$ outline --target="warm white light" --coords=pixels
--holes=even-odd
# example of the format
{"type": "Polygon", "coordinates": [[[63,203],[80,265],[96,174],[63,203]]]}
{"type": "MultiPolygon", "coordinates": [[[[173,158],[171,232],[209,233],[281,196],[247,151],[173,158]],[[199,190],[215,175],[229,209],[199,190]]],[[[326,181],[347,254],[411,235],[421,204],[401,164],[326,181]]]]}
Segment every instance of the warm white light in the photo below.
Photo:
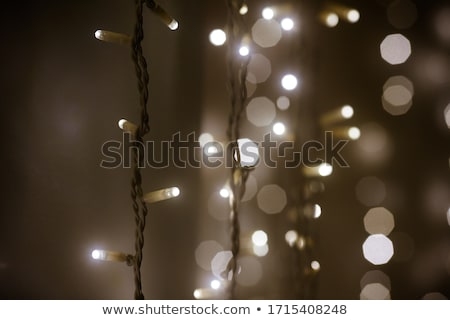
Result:
{"type": "Polygon", "coordinates": [[[352,9],[347,12],[347,19],[350,23],[354,23],[358,22],[360,18],[360,14],[358,10],[354,9],[352,9]]]}
{"type": "Polygon", "coordinates": [[[350,105],[346,105],[341,108],[341,114],[345,119],[349,119],[353,117],[354,111],[354,110],[350,105]]]}
{"type": "Polygon", "coordinates": [[[127,45],[131,44],[131,37],[128,35],[114,32],[105,30],[96,30],[94,34],[95,38],[101,41],[117,44],[122,45],[127,45]]]}
{"type": "Polygon", "coordinates": [[[380,234],[375,234],[369,236],[366,240],[363,245],[363,254],[366,260],[370,262],[375,265],[379,265],[386,264],[392,257],[394,253],[394,250],[392,241],[384,235],[380,234]]]}
{"type": "Polygon", "coordinates": [[[206,151],[207,155],[212,155],[218,153],[218,148],[215,146],[209,146],[206,151]]]}
{"type": "Polygon", "coordinates": [[[360,129],[356,127],[350,127],[348,130],[348,135],[350,139],[355,140],[359,139],[360,137],[360,129]]]}
{"type": "Polygon", "coordinates": [[[169,199],[180,196],[180,189],[176,187],[169,187],[171,188],[167,188],[151,192],[148,193],[143,196],[143,200],[148,203],[153,203],[169,199]]]}
{"type": "Polygon", "coordinates": [[[215,290],[218,290],[221,286],[221,282],[219,280],[215,279],[216,280],[212,280],[210,284],[211,288],[215,290]]]}
{"type": "Polygon", "coordinates": [[[256,230],[252,235],[252,241],[255,246],[263,246],[267,244],[268,238],[267,234],[264,231],[260,230],[256,230]]]}
{"type": "Polygon", "coordinates": [[[98,260],[99,260],[101,255],[100,250],[93,250],[91,255],[93,259],[98,260]]]}
{"type": "Polygon", "coordinates": [[[380,49],[381,55],[384,60],[390,64],[395,65],[403,63],[408,59],[411,54],[411,46],[410,42],[406,37],[401,34],[391,34],[384,39],[380,45],[380,49]]]}
{"type": "Polygon", "coordinates": [[[127,254],[120,252],[104,250],[100,250],[96,249],[92,251],[91,255],[94,260],[111,261],[123,262],[127,261],[128,262],[130,258],[127,254]]]}
{"type": "Polygon", "coordinates": [[[325,22],[328,27],[335,27],[339,22],[339,18],[337,14],[333,13],[329,13],[326,15],[325,22]]]}
{"type": "Polygon", "coordinates": [[[243,4],[239,10],[239,13],[242,15],[244,15],[248,13],[248,6],[245,4],[243,4]]]}
{"type": "Polygon", "coordinates": [[[245,46],[241,46],[239,50],[239,54],[242,56],[248,56],[250,52],[250,51],[249,47],[244,45],[245,46]]]}
{"type": "Polygon", "coordinates": [[[266,243],[265,245],[259,246],[254,245],[253,248],[253,253],[257,256],[259,257],[263,257],[267,255],[269,251],[269,247],[266,243]]]}
{"type": "Polygon", "coordinates": [[[281,22],[281,26],[283,30],[289,31],[293,29],[294,27],[294,21],[290,18],[284,18],[281,22]]]}
{"type": "Polygon", "coordinates": [[[126,132],[133,134],[137,131],[137,126],[131,122],[125,119],[120,119],[118,122],[118,124],[119,128],[126,132]]]}
{"type": "Polygon", "coordinates": [[[331,165],[327,163],[324,163],[319,166],[318,171],[319,175],[324,177],[327,176],[331,175],[333,169],[331,165]]]}
{"type": "Polygon", "coordinates": [[[227,38],[226,34],[223,30],[219,29],[215,29],[210,33],[209,38],[210,42],[214,45],[217,46],[221,46],[226,42],[226,38],[227,38]]]}
{"type": "Polygon", "coordinates": [[[248,167],[252,167],[257,165],[259,161],[259,156],[258,145],[254,142],[251,140],[247,138],[237,139],[238,145],[240,158],[240,162],[241,166],[248,167]]]}
{"type": "Polygon", "coordinates": [[[278,122],[273,125],[273,132],[277,135],[283,135],[285,133],[286,129],[284,124],[280,122],[278,122]]]}
{"type": "Polygon", "coordinates": [[[317,219],[318,218],[321,216],[322,210],[320,206],[321,205],[315,204],[314,206],[314,210],[313,217],[317,219]]]}
{"type": "Polygon", "coordinates": [[[230,191],[226,188],[222,188],[219,193],[222,198],[228,198],[230,195],[230,191]]]}
{"type": "MultiPolygon", "coordinates": [[[[280,96],[277,100],[276,102],[277,106],[280,110],[286,110],[288,109],[290,105],[290,101],[288,97],[284,96],[280,96]]],[[[449,126],[450,128],[450,125],[449,126]]]]}
{"type": "Polygon", "coordinates": [[[263,9],[262,13],[262,17],[267,20],[271,20],[274,16],[274,12],[272,8],[267,7],[263,9]]]}
{"type": "Polygon", "coordinates": [[[177,30],[179,26],[179,24],[175,19],[171,19],[173,20],[168,24],[168,27],[172,30],[177,30]]]}
{"type": "Polygon", "coordinates": [[[311,264],[311,268],[315,271],[319,271],[320,269],[320,263],[317,261],[312,261],[311,264]]]}
{"type": "Polygon", "coordinates": [[[285,235],[285,239],[289,246],[293,247],[295,244],[298,238],[298,234],[297,231],[293,230],[288,230],[285,235]]]}
{"type": "Polygon", "coordinates": [[[294,90],[297,86],[298,82],[297,77],[291,74],[286,74],[288,75],[284,75],[281,81],[282,87],[287,90],[294,90]]]}
{"type": "Polygon", "coordinates": [[[193,294],[195,299],[201,299],[202,296],[201,291],[200,289],[196,289],[193,294]]]}

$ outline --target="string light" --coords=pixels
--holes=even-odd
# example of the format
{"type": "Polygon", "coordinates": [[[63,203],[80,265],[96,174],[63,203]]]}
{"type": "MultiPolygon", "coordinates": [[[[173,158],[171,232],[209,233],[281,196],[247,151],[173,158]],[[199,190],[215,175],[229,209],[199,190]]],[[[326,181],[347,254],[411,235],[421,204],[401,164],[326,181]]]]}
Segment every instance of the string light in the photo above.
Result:
{"type": "Polygon", "coordinates": [[[298,81],[297,77],[291,74],[287,74],[282,77],[281,84],[284,89],[289,91],[293,90],[297,87],[298,81]]]}
{"type": "Polygon", "coordinates": [[[278,122],[273,125],[273,132],[277,135],[283,135],[285,133],[286,129],[285,125],[283,123],[279,122],[278,122]]]}
{"type": "Polygon", "coordinates": [[[285,18],[281,20],[281,26],[283,30],[288,31],[292,30],[294,27],[294,23],[293,19],[289,18],[285,18]]]}
{"type": "Polygon", "coordinates": [[[239,10],[239,13],[242,15],[244,15],[248,13],[248,6],[244,3],[239,10]]]}
{"type": "Polygon", "coordinates": [[[96,249],[92,251],[91,255],[94,260],[108,261],[123,262],[127,262],[127,264],[131,265],[133,258],[131,255],[119,252],[104,250],[96,249]]]}
{"type": "Polygon", "coordinates": [[[222,188],[219,193],[222,198],[229,198],[230,194],[230,192],[228,188],[222,188]]]}
{"type": "Polygon", "coordinates": [[[268,238],[267,234],[264,231],[260,230],[256,230],[252,235],[252,241],[255,246],[263,246],[267,244],[268,238]]]}
{"type": "Polygon", "coordinates": [[[131,43],[131,37],[128,35],[105,30],[96,30],[94,34],[95,38],[101,41],[107,42],[115,44],[129,46],[131,43]]]}
{"type": "Polygon", "coordinates": [[[145,0],[146,4],[148,8],[150,8],[152,12],[156,14],[165,25],[171,30],[177,30],[179,26],[179,25],[178,21],[173,18],[158,4],[152,0],[145,0]]]}
{"type": "Polygon", "coordinates": [[[360,18],[360,14],[358,10],[354,9],[350,9],[347,13],[346,15],[347,19],[350,23],[354,23],[358,22],[360,18]]]}
{"type": "Polygon", "coordinates": [[[311,177],[320,176],[325,177],[331,175],[333,171],[333,167],[329,164],[327,163],[323,163],[317,166],[311,166],[303,167],[303,172],[306,176],[311,177]]]}
{"type": "Polygon", "coordinates": [[[249,55],[250,51],[249,47],[246,45],[242,45],[239,49],[239,54],[244,57],[249,55]]]}
{"type": "Polygon", "coordinates": [[[211,43],[215,46],[223,46],[227,39],[226,33],[221,29],[213,29],[209,35],[209,39],[211,43]]]}
{"type": "Polygon", "coordinates": [[[269,20],[273,19],[273,18],[275,14],[273,9],[269,7],[267,7],[262,10],[262,17],[267,20],[269,20]]]}
{"type": "Polygon", "coordinates": [[[322,127],[325,128],[329,129],[331,125],[335,124],[339,122],[347,120],[352,118],[354,114],[354,110],[352,106],[348,105],[345,105],[337,109],[334,109],[325,113],[321,115],[319,120],[322,127]]]}
{"type": "Polygon", "coordinates": [[[137,125],[125,119],[120,119],[118,122],[118,124],[119,128],[126,132],[130,133],[134,135],[135,134],[137,129],[137,125]]]}
{"type": "Polygon", "coordinates": [[[177,187],[169,187],[171,188],[166,188],[148,193],[143,196],[143,200],[147,203],[154,203],[173,198],[178,197],[180,194],[180,189],[177,187]]]}

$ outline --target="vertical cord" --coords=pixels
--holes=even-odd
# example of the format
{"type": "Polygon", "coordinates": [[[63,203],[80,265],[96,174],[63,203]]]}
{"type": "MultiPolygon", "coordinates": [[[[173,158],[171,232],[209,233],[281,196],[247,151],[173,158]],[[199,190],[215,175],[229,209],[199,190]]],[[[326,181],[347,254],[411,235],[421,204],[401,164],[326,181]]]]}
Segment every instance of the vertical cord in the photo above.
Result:
{"type": "Polygon", "coordinates": [[[230,187],[231,191],[230,198],[231,249],[232,257],[227,269],[228,273],[231,273],[231,283],[229,287],[229,298],[236,299],[236,292],[237,260],[240,249],[240,237],[239,206],[241,199],[245,192],[245,185],[249,172],[249,168],[241,167],[240,162],[240,157],[238,149],[238,141],[240,134],[240,120],[246,104],[247,96],[246,80],[247,76],[247,69],[250,58],[246,57],[237,62],[237,49],[241,42],[246,29],[242,17],[239,13],[239,9],[243,5],[244,1],[226,0],[228,11],[228,41],[227,62],[231,109],[228,119],[227,136],[229,142],[227,154],[231,157],[232,165],[230,179],[230,187]]]}
{"type": "Polygon", "coordinates": [[[144,295],[142,291],[141,269],[144,241],[144,232],[148,210],[146,204],[143,199],[142,180],[140,168],[143,164],[144,155],[142,150],[139,149],[139,145],[142,145],[143,137],[149,130],[149,118],[147,109],[148,99],[148,88],[149,78],[146,61],[143,52],[141,44],[144,36],[143,29],[143,0],[135,0],[136,12],[136,22],[132,42],[132,59],[134,63],[138,83],[138,87],[140,98],[140,123],[135,135],[135,144],[132,149],[133,160],[132,165],[133,175],[131,181],[131,195],[136,227],[135,236],[135,254],[133,264],[135,288],[134,299],[144,299],[144,295]]]}

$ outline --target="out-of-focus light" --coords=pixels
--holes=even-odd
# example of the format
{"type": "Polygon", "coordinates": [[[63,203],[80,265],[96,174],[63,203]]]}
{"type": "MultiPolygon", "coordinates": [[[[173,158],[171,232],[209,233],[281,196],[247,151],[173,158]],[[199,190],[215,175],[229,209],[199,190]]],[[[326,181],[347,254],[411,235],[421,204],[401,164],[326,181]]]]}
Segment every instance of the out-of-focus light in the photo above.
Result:
{"type": "Polygon", "coordinates": [[[223,290],[220,290],[212,288],[199,288],[194,290],[193,295],[195,299],[199,300],[214,299],[218,299],[223,298],[223,290]]]}
{"type": "Polygon", "coordinates": [[[292,30],[294,27],[294,23],[293,19],[289,18],[284,18],[283,20],[282,18],[281,25],[282,29],[288,31],[292,30]]]}
{"type": "Polygon", "coordinates": [[[256,194],[258,189],[258,183],[254,175],[253,174],[249,174],[247,178],[245,192],[242,198],[241,199],[242,202],[251,200],[256,194]]]}
{"type": "Polygon", "coordinates": [[[384,39],[380,45],[380,50],[382,58],[387,62],[393,65],[404,63],[408,59],[411,54],[411,46],[410,42],[406,37],[401,34],[390,34],[384,39]]]}
{"type": "Polygon", "coordinates": [[[320,269],[320,264],[319,262],[314,260],[315,261],[312,261],[310,265],[311,265],[311,268],[315,271],[319,271],[320,269]]]}
{"type": "Polygon", "coordinates": [[[209,133],[203,133],[199,136],[198,140],[201,147],[203,147],[207,144],[206,143],[214,141],[214,137],[209,133]]]}
{"type": "Polygon", "coordinates": [[[288,97],[284,96],[280,96],[277,100],[276,102],[277,106],[280,110],[286,110],[288,109],[290,105],[290,101],[288,97]]]}
{"type": "Polygon", "coordinates": [[[298,238],[298,235],[297,231],[293,230],[288,230],[285,235],[285,239],[289,246],[292,247],[294,246],[298,238]]]}
{"type": "Polygon", "coordinates": [[[437,14],[434,22],[437,34],[444,43],[449,44],[450,42],[450,7],[445,7],[447,8],[442,8],[437,14]]]}
{"type": "Polygon", "coordinates": [[[222,188],[219,192],[220,196],[223,198],[228,198],[230,195],[230,191],[226,188],[222,188]]]}
{"type": "Polygon", "coordinates": [[[394,116],[405,114],[409,110],[412,105],[412,100],[414,93],[414,87],[412,82],[407,78],[403,76],[395,76],[389,78],[385,83],[383,87],[383,93],[382,100],[383,108],[389,113],[394,116]]]}
{"type": "Polygon", "coordinates": [[[373,208],[368,211],[364,217],[364,226],[366,231],[371,234],[378,234],[389,235],[394,228],[395,224],[394,217],[390,211],[383,207],[376,207],[378,208],[373,208]]]}
{"type": "Polygon", "coordinates": [[[273,47],[278,44],[282,37],[282,29],[278,21],[274,20],[258,19],[253,26],[251,31],[252,37],[254,42],[263,48],[273,47]]]}
{"type": "Polygon", "coordinates": [[[391,281],[388,275],[387,275],[383,272],[379,270],[373,270],[366,272],[360,281],[360,285],[361,289],[364,289],[368,284],[375,283],[379,283],[389,290],[391,290],[391,281]]]}
{"type": "Polygon", "coordinates": [[[215,255],[219,252],[223,250],[222,246],[217,242],[213,240],[208,240],[200,243],[197,247],[195,251],[195,260],[198,266],[201,268],[206,271],[210,271],[211,269],[211,261],[215,255]]]}
{"type": "Polygon", "coordinates": [[[256,97],[251,100],[248,104],[246,108],[246,112],[247,118],[252,124],[258,127],[263,127],[271,124],[275,118],[276,114],[276,107],[272,101],[265,97],[256,97]]]}
{"type": "Polygon", "coordinates": [[[447,220],[449,227],[450,225],[450,208],[448,208],[447,213],[447,220]]]}
{"type": "Polygon", "coordinates": [[[260,230],[256,230],[252,235],[252,241],[254,245],[259,246],[263,246],[267,244],[268,238],[267,234],[264,231],[260,230]]]}
{"type": "Polygon", "coordinates": [[[269,251],[269,247],[266,243],[265,245],[259,246],[253,246],[253,252],[256,256],[261,257],[263,257],[267,255],[269,251]]]}
{"type": "Polygon", "coordinates": [[[296,242],[296,247],[300,250],[304,249],[306,245],[306,241],[304,237],[303,236],[299,236],[296,242]]]}
{"type": "Polygon", "coordinates": [[[277,135],[283,135],[285,133],[286,129],[285,125],[283,123],[279,122],[278,122],[273,125],[273,132],[277,135]]]}
{"type": "Polygon", "coordinates": [[[238,264],[240,267],[240,271],[237,275],[236,280],[239,285],[247,287],[256,285],[261,279],[263,275],[263,269],[261,263],[257,257],[251,256],[245,256],[238,259],[238,264]]]}
{"type": "Polygon", "coordinates": [[[350,127],[348,130],[348,137],[353,140],[358,140],[360,137],[360,129],[357,127],[350,127]]]}
{"type": "Polygon", "coordinates": [[[297,77],[291,74],[288,74],[284,75],[281,81],[281,84],[284,89],[289,91],[293,90],[297,87],[298,83],[298,81],[297,77]]]}
{"type": "Polygon", "coordinates": [[[221,46],[225,43],[227,38],[226,34],[223,30],[219,29],[214,29],[209,35],[209,39],[211,43],[215,46],[221,46]]]}
{"type": "Polygon", "coordinates": [[[332,171],[333,173],[333,168],[330,164],[326,163],[322,163],[324,164],[319,165],[318,171],[319,175],[325,177],[331,175],[332,171]]]}
{"type": "Polygon", "coordinates": [[[391,240],[384,235],[380,234],[375,234],[369,236],[365,241],[363,245],[363,252],[365,259],[375,265],[379,265],[386,264],[392,257],[394,253],[393,245],[391,240]]]}
{"type": "Polygon", "coordinates": [[[259,162],[259,154],[258,145],[254,142],[251,140],[247,138],[242,138],[237,140],[238,144],[240,158],[240,162],[241,166],[246,167],[252,167],[256,166],[259,162]]]}
{"type": "Polygon", "coordinates": [[[314,206],[314,210],[313,217],[317,219],[318,218],[321,216],[322,210],[320,206],[321,205],[315,204],[314,206]]]}
{"type": "Polygon", "coordinates": [[[179,23],[175,20],[174,19],[167,25],[169,28],[169,29],[173,30],[173,31],[178,29],[179,25],[179,23]]]}
{"type": "Polygon", "coordinates": [[[275,14],[273,9],[268,7],[267,7],[262,10],[262,17],[267,20],[269,20],[273,19],[274,15],[275,14]]]}
{"type": "Polygon", "coordinates": [[[229,263],[233,255],[231,251],[220,251],[215,255],[211,261],[211,270],[214,275],[218,278],[223,278],[227,279],[229,275],[223,273],[227,272],[226,271],[229,263]]]}
{"type": "Polygon", "coordinates": [[[210,285],[212,289],[217,290],[221,287],[221,282],[219,280],[215,279],[211,281],[210,285]]]}
{"type": "Polygon", "coordinates": [[[252,55],[250,61],[248,65],[248,74],[246,80],[252,83],[256,84],[264,82],[268,79],[272,71],[270,60],[263,55],[258,53],[252,55]]]}
{"type": "Polygon", "coordinates": [[[388,289],[381,284],[379,283],[371,283],[366,285],[363,289],[360,294],[360,299],[363,300],[388,300],[391,298],[389,289],[388,289]]]}
{"type": "Polygon", "coordinates": [[[244,15],[248,13],[248,6],[244,3],[239,10],[239,13],[242,15],[244,15]]]}
{"type": "Polygon", "coordinates": [[[350,23],[354,23],[358,22],[360,18],[360,14],[358,10],[354,9],[352,9],[348,11],[346,15],[347,19],[350,23]]]}
{"type": "Polygon", "coordinates": [[[282,188],[274,184],[266,185],[261,188],[258,193],[257,198],[257,203],[259,208],[263,211],[268,214],[276,214],[281,212],[285,207],[287,203],[287,197],[285,192],[282,188]]]}
{"type": "Polygon", "coordinates": [[[217,147],[213,145],[211,145],[207,147],[206,150],[205,149],[207,155],[213,155],[218,153],[219,151],[217,147]]]}
{"type": "Polygon", "coordinates": [[[249,55],[250,51],[249,47],[245,45],[244,45],[240,47],[239,49],[239,53],[241,56],[245,56],[244,57],[249,55]]]}
{"type": "Polygon", "coordinates": [[[450,129],[450,104],[448,104],[444,111],[444,115],[445,121],[449,129],[450,129]]]}
{"type": "Polygon", "coordinates": [[[146,194],[143,196],[143,200],[148,203],[153,203],[169,199],[180,196],[180,189],[177,187],[171,187],[169,188],[161,189],[156,191],[150,192],[146,194]]]}
{"type": "Polygon", "coordinates": [[[335,13],[327,13],[325,17],[325,22],[326,26],[331,27],[331,28],[337,26],[337,25],[339,22],[339,18],[337,14],[335,13]]]}
{"type": "Polygon", "coordinates": [[[352,106],[348,105],[344,105],[341,109],[340,111],[343,118],[348,119],[352,118],[354,114],[354,110],[352,106]]]}

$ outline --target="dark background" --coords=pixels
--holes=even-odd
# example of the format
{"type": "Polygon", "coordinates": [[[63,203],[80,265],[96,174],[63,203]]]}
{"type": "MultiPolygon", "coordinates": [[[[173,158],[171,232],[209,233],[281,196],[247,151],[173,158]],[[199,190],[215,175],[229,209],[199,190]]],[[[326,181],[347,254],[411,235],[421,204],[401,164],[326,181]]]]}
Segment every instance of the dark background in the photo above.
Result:
{"type": "MultiPolygon", "coordinates": [[[[0,217],[0,297],[6,299],[131,299],[133,291],[132,270],[123,264],[97,262],[90,258],[91,251],[97,247],[126,252],[133,250],[134,225],[129,194],[130,169],[100,169],[101,145],[107,140],[120,139],[121,133],[116,124],[119,118],[138,119],[138,92],[129,49],[97,41],[93,36],[96,29],[104,29],[131,34],[134,23],[133,1],[119,0],[97,1],[48,1],[9,3],[2,8],[1,128],[2,132],[1,176],[3,181],[0,217]]],[[[307,37],[314,50],[314,65],[303,66],[303,59],[291,59],[310,71],[314,87],[305,79],[305,91],[299,91],[310,99],[317,115],[346,103],[353,105],[356,113],[352,122],[362,128],[369,123],[376,123],[386,129],[390,148],[385,160],[374,164],[352,143],[345,152],[351,168],[337,169],[326,181],[326,191],[319,197],[323,213],[317,224],[317,244],[315,254],[322,265],[315,299],[359,299],[361,277],[369,270],[381,270],[391,277],[393,299],[420,299],[428,292],[438,292],[450,297],[450,236],[446,213],[449,207],[449,132],[444,119],[444,109],[450,101],[450,42],[443,42],[436,34],[435,19],[440,10],[450,7],[446,1],[416,1],[418,18],[410,29],[398,30],[389,23],[385,12],[390,1],[340,1],[361,11],[361,21],[353,25],[343,23],[332,29],[319,25],[303,25],[304,29],[284,41],[279,48],[261,52],[272,56],[273,73],[290,61],[285,55],[308,28],[315,31],[315,38],[307,37]],[[362,220],[368,209],[355,198],[355,185],[364,176],[377,176],[386,184],[386,197],[381,204],[393,212],[396,224],[394,232],[407,234],[413,245],[412,253],[407,259],[393,260],[377,268],[363,258],[361,246],[367,236],[362,220]],[[383,110],[381,103],[382,87],[387,78],[399,74],[409,77],[415,85],[414,105],[406,115],[394,117],[383,110]],[[393,67],[380,58],[379,45],[386,34],[401,32],[411,40],[413,53],[405,64],[393,67]],[[433,80],[427,72],[427,62],[436,55],[442,58],[438,67],[441,77],[433,80]]],[[[226,83],[225,47],[212,47],[208,40],[209,31],[226,25],[226,8],[223,1],[166,1],[159,1],[181,23],[178,32],[171,32],[147,10],[145,14],[144,51],[149,62],[150,82],[150,140],[167,140],[175,133],[214,131],[215,137],[225,138],[226,116],[229,108],[226,83]]],[[[178,185],[183,193],[178,199],[150,206],[142,271],[144,291],[148,299],[191,299],[194,288],[208,285],[208,274],[196,265],[194,251],[201,241],[213,239],[227,247],[228,225],[209,218],[206,204],[210,194],[219,190],[228,174],[223,168],[210,173],[207,169],[180,169],[172,168],[161,170],[144,169],[144,191],[178,185]]],[[[262,259],[263,277],[255,287],[241,291],[240,298],[290,298],[290,259],[279,259],[279,254],[271,252],[262,259]]],[[[256,217],[244,216],[244,232],[264,226],[274,247],[289,255],[280,221],[287,212],[268,217],[258,210],[254,201],[242,207],[256,217]]],[[[287,190],[295,187],[287,172],[279,168],[264,175],[260,183],[277,183],[287,190]]],[[[254,22],[264,5],[282,2],[249,1],[248,21],[254,22]]],[[[269,83],[263,87],[269,96],[276,97],[276,86],[269,83]]]]}

